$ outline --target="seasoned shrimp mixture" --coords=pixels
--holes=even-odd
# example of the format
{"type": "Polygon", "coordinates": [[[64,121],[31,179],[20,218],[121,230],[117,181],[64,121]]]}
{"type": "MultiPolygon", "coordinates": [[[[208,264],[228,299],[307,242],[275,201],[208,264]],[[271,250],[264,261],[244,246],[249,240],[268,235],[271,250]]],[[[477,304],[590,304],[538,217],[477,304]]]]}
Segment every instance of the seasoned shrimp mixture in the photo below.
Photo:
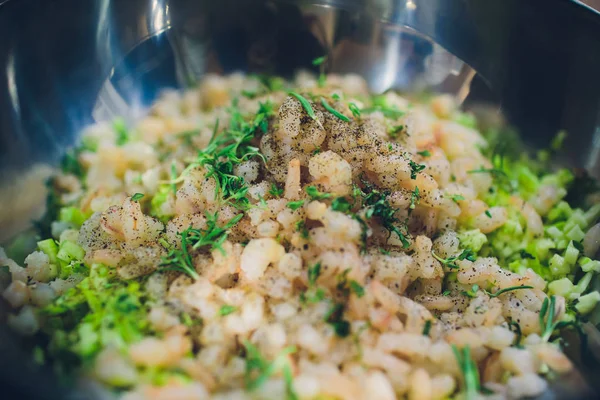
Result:
{"type": "Polygon", "coordinates": [[[530,156],[512,148],[506,131],[480,132],[476,118],[460,111],[452,97],[440,96],[412,101],[394,92],[373,96],[360,76],[299,74],[294,81],[254,76],[206,76],[194,90],[164,92],[145,118],[130,126],[123,121],[92,126],[85,131],[80,146],[66,154],[61,170],[49,180],[48,209],[36,232],[36,248],[19,258],[19,240],[0,252],[2,298],[10,305],[8,325],[37,344],[32,356],[64,378],[98,382],[106,392],[127,400],[265,399],[348,400],[519,398],[540,395],[550,382],[573,368],[561,350],[560,331],[579,332],[600,299],[592,284],[600,266],[596,257],[600,244],[600,204],[594,190],[582,193],[584,177],[568,170],[551,169],[549,161],[565,136],[559,134],[552,148],[530,156]]]}

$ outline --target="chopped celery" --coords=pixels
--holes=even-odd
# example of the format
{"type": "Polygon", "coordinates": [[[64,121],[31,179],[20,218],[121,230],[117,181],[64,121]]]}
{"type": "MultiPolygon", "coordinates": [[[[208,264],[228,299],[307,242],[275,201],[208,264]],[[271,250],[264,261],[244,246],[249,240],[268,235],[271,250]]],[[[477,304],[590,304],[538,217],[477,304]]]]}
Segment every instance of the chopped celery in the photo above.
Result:
{"type": "Polygon", "coordinates": [[[150,203],[151,205],[150,214],[155,217],[159,218],[163,222],[167,222],[171,215],[166,215],[162,207],[164,203],[168,201],[170,193],[172,193],[170,185],[163,185],[159,187],[157,192],[152,199],[150,203]]]}
{"type": "Polygon", "coordinates": [[[62,261],[68,263],[75,260],[80,261],[85,257],[85,250],[75,243],[70,241],[65,241],[61,243],[60,248],[57,255],[57,258],[62,261]]]}
{"type": "Polygon", "coordinates": [[[579,261],[578,263],[581,267],[584,272],[594,271],[596,272],[600,272],[600,261],[596,260],[593,260],[587,257],[582,257],[579,261]]]}
{"type": "Polygon", "coordinates": [[[558,254],[554,254],[552,258],[550,259],[549,264],[550,270],[554,278],[562,277],[566,276],[570,271],[569,266],[564,262],[564,258],[558,254]]]}
{"type": "Polygon", "coordinates": [[[570,242],[569,240],[565,239],[561,239],[556,242],[556,249],[559,250],[565,250],[570,242]]]}
{"type": "Polygon", "coordinates": [[[538,189],[539,185],[539,180],[535,174],[528,167],[524,166],[519,166],[517,170],[517,177],[520,187],[526,191],[531,193],[535,193],[538,189]]]}
{"type": "Polygon", "coordinates": [[[572,214],[572,210],[568,203],[564,201],[561,201],[551,209],[547,216],[548,220],[552,222],[563,219],[568,219],[572,214]]]}
{"type": "Polygon", "coordinates": [[[563,237],[563,233],[557,226],[553,225],[546,228],[546,233],[551,237],[554,239],[559,239],[563,237]]]}
{"type": "Polygon", "coordinates": [[[585,234],[582,230],[577,224],[576,226],[566,233],[566,237],[570,240],[576,241],[579,242],[585,237],[585,234]]]}
{"type": "Polygon", "coordinates": [[[589,272],[588,272],[580,279],[575,288],[574,291],[580,294],[583,294],[587,289],[590,283],[593,276],[593,272],[591,271],[589,272]]]}
{"type": "Polygon", "coordinates": [[[564,256],[565,263],[571,267],[575,265],[579,256],[579,250],[574,246],[573,241],[570,241],[565,251],[564,256]]]}
{"type": "Polygon", "coordinates": [[[87,216],[79,209],[75,207],[62,207],[59,212],[59,219],[61,222],[65,222],[70,224],[78,228],[80,228],[87,218],[87,216]]]}
{"type": "Polygon", "coordinates": [[[47,239],[38,242],[37,244],[39,249],[46,254],[49,258],[50,262],[55,264],[59,262],[57,257],[59,250],[58,245],[54,239],[47,239]]]}
{"type": "Polygon", "coordinates": [[[538,259],[542,260],[547,259],[550,255],[550,249],[556,248],[556,245],[551,239],[543,238],[535,241],[535,246],[532,252],[536,255],[538,259]]]}
{"type": "Polygon", "coordinates": [[[583,229],[587,227],[588,224],[584,214],[583,213],[580,209],[576,209],[566,223],[564,227],[564,231],[568,231],[572,230],[575,226],[578,226],[583,229]]]}
{"type": "Polygon", "coordinates": [[[574,287],[573,283],[569,279],[565,277],[551,282],[548,284],[548,288],[549,294],[559,295],[565,297],[566,297],[573,291],[574,287]]]}
{"type": "Polygon", "coordinates": [[[468,248],[476,252],[480,251],[483,246],[488,240],[486,235],[482,233],[479,229],[470,230],[464,231],[458,233],[458,237],[462,245],[466,248],[468,248]]]}
{"type": "Polygon", "coordinates": [[[584,217],[587,224],[587,226],[589,226],[596,222],[597,219],[600,218],[600,203],[592,206],[588,211],[584,213],[584,217]]]}
{"type": "Polygon", "coordinates": [[[591,312],[595,308],[597,304],[600,300],[600,293],[597,291],[595,291],[582,296],[580,296],[578,301],[575,305],[575,309],[581,314],[587,314],[591,312]]]}

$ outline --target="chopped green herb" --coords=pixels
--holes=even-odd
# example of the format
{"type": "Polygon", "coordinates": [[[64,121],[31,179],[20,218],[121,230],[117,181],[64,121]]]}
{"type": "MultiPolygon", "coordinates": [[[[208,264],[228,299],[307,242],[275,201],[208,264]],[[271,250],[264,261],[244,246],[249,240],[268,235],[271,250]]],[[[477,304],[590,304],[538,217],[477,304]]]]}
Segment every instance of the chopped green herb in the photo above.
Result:
{"type": "Polygon", "coordinates": [[[211,214],[206,212],[207,226],[205,229],[195,229],[191,227],[179,233],[181,240],[181,249],[175,248],[169,249],[168,255],[164,258],[160,265],[163,270],[173,270],[187,274],[196,280],[200,278],[195,269],[190,249],[196,250],[202,247],[209,246],[214,250],[218,250],[225,254],[222,245],[227,238],[227,231],[234,226],[243,218],[243,213],[234,217],[221,227],[217,226],[218,213],[211,214]]]}
{"type": "Polygon", "coordinates": [[[451,292],[450,290],[445,290],[442,292],[442,296],[449,296],[451,292]]]}
{"type": "Polygon", "coordinates": [[[465,197],[461,195],[450,195],[451,200],[457,203],[460,201],[466,200],[465,199],[465,197]]]}
{"type": "Polygon", "coordinates": [[[331,204],[331,208],[335,211],[346,213],[347,213],[351,210],[352,206],[346,198],[342,197],[337,197],[339,198],[334,199],[331,204]]]}
{"type": "Polygon", "coordinates": [[[305,222],[304,220],[300,220],[296,222],[296,230],[300,232],[302,237],[302,238],[307,239],[309,238],[309,232],[307,228],[306,227],[305,222]]]}
{"type": "Polygon", "coordinates": [[[270,195],[277,198],[282,196],[284,192],[284,190],[283,188],[279,188],[276,183],[272,183],[269,192],[270,195]]]}
{"type": "Polygon", "coordinates": [[[409,208],[409,213],[413,210],[414,210],[417,204],[419,203],[420,199],[420,195],[418,186],[416,186],[414,191],[411,194],[411,196],[409,208]]]}
{"type": "Polygon", "coordinates": [[[322,152],[320,151],[322,151],[320,147],[317,147],[314,151],[313,149],[312,155],[316,155],[320,153],[322,152]]]}
{"type": "Polygon", "coordinates": [[[533,286],[523,285],[521,286],[514,286],[502,289],[499,290],[494,293],[486,292],[490,297],[497,297],[504,293],[511,291],[522,289],[533,289],[533,286]]]}
{"type": "Polygon", "coordinates": [[[476,260],[473,251],[470,249],[464,249],[459,256],[454,256],[444,259],[440,257],[432,250],[432,256],[441,263],[452,269],[457,269],[460,267],[456,263],[456,261],[468,260],[472,262],[476,260]]]}
{"type": "Polygon", "coordinates": [[[338,111],[337,110],[327,103],[326,99],[322,97],[321,99],[321,103],[324,108],[336,117],[341,120],[345,122],[350,122],[350,119],[346,116],[338,111]]]}
{"type": "Polygon", "coordinates": [[[472,286],[470,290],[460,292],[462,293],[462,294],[471,298],[473,298],[477,297],[477,292],[479,289],[479,285],[475,284],[473,285],[472,286]]]}
{"type": "Polygon", "coordinates": [[[315,120],[319,121],[318,120],[314,111],[309,101],[301,95],[295,92],[289,92],[289,96],[290,95],[296,98],[301,104],[311,119],[315,120]]]}
{"type": "Polygon", "coordinates": [[[280,372],[287,376],[286,381],[286,388],[289,400],[297,399],[297,395],[293,391],[293,386],[288,386],[287,382],[291,380],[291,371],[289,355],[297,351],[294,346],[287,347],[282,350],[271,363],[263,357],[255,346],[246,339],[243,343],[246,351],[246,361],[245,378],[244,378],[246,389],[250,391],[254,391],[260,387],[272,376],[280,372]]]}
{"type": "Polygon", "coordinates": [[[521,343],[522,337],[522,333],[520,325],[515,321],[511,321],[507,324],[509,324],[509,329],[515,333],[516,334],[516,338],[514,346],[518,348],[523,348],[522,344],[521,343]],[[514,331],[513,329],[514,326],[514,331]]]}
{"type": "Polygon", "coordinates": [[[416,179],[417,174],[422,171],[426,168],[426,166],[422,164],[418,164],[411,160],[410,159],[409,164],[411,168],[411,179],[416,179]]]}
{"type": "Polygon", "coordinates": [[[522,259],[530,259],[535,260],[536,258],[535,256],[525,250],[521,250],[519,254],[522,259]]]}
{"type": "Polygon", "coordinates": [[[488,218],[492,218],[492,215],[490,211],[488,209],[487,211],[486,209],[485,214],[488,218]]]}
{"type": "Polygon", "coordinates": [[[305,192],[308,194],[312,201],[313,200],[320,200],[327,199],[332,197],[332,194],[328,193],[321,192],[314,186],[309,186],[305,188],[305,192]]]}
{"type": "Polygon", "coordinates": [[[247,97],[245,98],[253,99],[257,96],[258,92],[259,91],[253,90],[254,91],[248,90],[242,90],[241,92],[242,96],[247,97]]]}
{"type": "Polygon", "coordinates": [[[350,288],[352,292],[356,294],[359,298],[363,297],[365,293],[365,291],[364,287],[360,285],[357,281],[353,280],[352,279],[349,283],[350,288]]]}
{"type": "Polygon", "coordinates": [[[305,201],[306,200],[299,200],[297,201],[292,201],[287,203],[287,207],[294,211],[300,208],[304,205],[305,201]]]}
{"type": "Polygon", "coordinates": [[[404,129],[406,127],[403,125],[400,125],[393,127],[387,131],[390,138],[395,139],[397,139],[404,129]]]}
{"type": "Polygon", "coordinates": [[[462,348],[462,351],[457,348],[456,345],[452,345],[452,349],[456,358],[458,364],[462,373],[464,387],[465,397],[466,400],[474,400],[479,398],[480,382],[478,369],[476,364],[471,357],[470,348],[468,345],[462,348]]]}
{"type": "Polygon", "coordinates": [[[175,160],[173,160],[171,164],[171,181],[172,181],[171,185],[171,189],[174,195],[178,194],[177,193],[177,186],[174,180],[177,179],[177,172],[175,160]]]}
{"type": "Polygon", "coordinates": [[[336,93],[332,94],[331,97],[335,100],[339,100],[342,98],[336,93]]]}
{"type": "Polygon", "coordinates": [[[308,268],[308,278],[309,286],[312,286],[316,284],[317,280],[320,275],[321,271],[321,263],[317,263],[313,266],[308,268]]]}
{"type": "Polygon", "coordinates": [[[345,308],[344,304],[338,303],[334,303],[325,316],[324,320],[332,326],[337,336],[344,338],[350,334],[350,323],[346,320],[343,319],[344,308],[345,308]]]}
{"type": "Polygon", "coordinates": [[[361,114],[361,112],[357,105],[354,103],[350,102],[348,105],[349,109],[352,113],[355,118],[359,118],[361,114]]]}
{"type": "Polygon", "coordinates": [[[430,330],[431,330],[432,322],[431,320],[426,320],[424,326],[422,333],[422,335],[427,336],[429,336],[430,330]]]}
{"type": "Polygon", "coordinates": [[[145,195],[141,193],[135,193],[131,198],[131,199],[133,202],[137,202],[142,199],[145,195]]]}
{"type": "Polygon", "coordinates": [[[219,311],[219,315],[222,316],[226,316],[236,311],[237,309],[237,307],[229,305],[222,305],[219,311]]]}
{"type": "Polygon", "coordinates": [[[425,151],[420,151],[416,153],[423,157],[430,157],[431,155],[430,151],[428,150],[423,150],[425,151]]]}
{"type": "Polygon", "coordinates": [[[113,129],[115,130],[116,136],[115,143],[116,141],[117,146],[122,146],[125,144],[129,141],[129,133],[128,131],[124,120],[119,118],[120,119],[116,119],[113,123],[113,129]]]}
{"type": "Polygon", "coordinates": [[[550,298],[544,298],[539,315],[539,321],[541,329],[541,339],[546,342],[549,341],[554,331],[569,326],[574,326],[581,334],[581,330],[577,320],[573,321],[556,321],[556,298],[553,294],[550,298]]]}
{"type": "Polygon", "coordinates": [[[316,66],[320,66],[321,65],[327,60],[327,55],[316,58],[312,61],[312,65],[316,66]]]}
{"type": "Polygon", "coordinates": [[[374,107],[365,108],[360,111],[366,114],[377,112],[381,112],[386,118],[393,119],[397,119],[405,115],[405,112],[399,110],[395,108],[386,107],[380,106],[372,106],[374,107]]]}

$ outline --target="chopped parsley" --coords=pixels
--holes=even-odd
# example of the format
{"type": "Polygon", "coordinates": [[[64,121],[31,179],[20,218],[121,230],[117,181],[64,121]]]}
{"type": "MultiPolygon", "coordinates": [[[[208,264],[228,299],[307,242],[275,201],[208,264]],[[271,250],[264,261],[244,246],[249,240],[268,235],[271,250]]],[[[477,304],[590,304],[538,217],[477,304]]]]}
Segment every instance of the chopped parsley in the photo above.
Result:
{"type": "Polygon", "coordinates": [[[308,289],[305,293],[301,293],[300,298],[301,302],[304,303],[308,302],[311,303],[315,303],[319,302],[324,299],[325,293],[323,289],[317,287],[317,280],[320,275],[321,271],[321,263],[317,263],[311,267],[309,267],[307,271],[308,275],[308,289]]]}
{"type": "Polygon", "coordinates": [[[331,206],[332,210],[339,212],[348,213],[352,208],[352,206],[348,200],[344,197],[338,197],[332,201],[331,206]]]}
{"type": "Polygon", "coordinates": [[[129,140],[129,133],[127,129],[127,127],[124,120],[119,118],[120,119],[116,119],[113,123],[113,129],[115,130],[116,136],[115,142],[118,146],[122,146],[128,142],[129,140]]]}
{"type": "Polygon", "coordinates": [[[487,211],[486,209],[485,214],[488,218],[492,218],[492,215],[490,211],[488,209],[487,211]]]}
{"type": "Polygon", "coordinates": [[[287,207],[294,211],[300,208],[304,205],[305,201],[306,200],[299,200],[297,201],[292,201],[287,203],[287,207]]]}
{"type": "Polygon", "coordinates": [[[133,202],[137,202],[142,199],[145,195],[141,193],[135,193],[131,198],[131,199],[133,202]]]}
{"type": "Polygon", "coordinates": [[[356,294],[359,298],[363,297],[365,293],[365,291],[364,287],[354,280],[350,280],[349,285],[350,288],[352,292],[356,294]]]}
{"type": "Polygon", "coordinates": [[[305,188],[305,192],[308,194],[312,201],[313,200],[319,200],[328,199],[332,197],[332,194],[328,193],[321,192],[314,186],[309,186],[305,188]]]}
{"type": "Polygon", "coordinates": [[[460,201],[466,200],[465,199],[465,197],[461,195],[457,194],[459,195],[454,194],[456,195],[450,195],[449,197],[453,202],[458,203],[460,201]]]}
{"type": "Polygon", "coordinates": [[[516,339],[514,345],[515,347],[519,348],[523,348],[522,344],[521,343],[522,337],[522,333],[520,325],[515,321],[511,321],[507,324],[509,325],[509,329],[515,333],[516,335],[516,339]]]}
{"type": "Polygon", "coordinates": [[[327,57],[326,55],[314,59],[313,61],[312,59],[312,65],[315,66],[319,66],[323,64],[327,59],[327,57]]]}
{"type": "Polygon", "coordinates": [[[479,285],[475,284],[473,285],[472,285],[471,289],[464,291],[460,292],[464,295],[468,297],[473,298],[477,297],[477,293],[479,289],[479,285]]]}
{"type": "Polygon", "coordinates": [[[341,303],[334,303],[328,311],[324,319],[326,322],[332,326],[336,335],[343,338],[349,336],[350,332],[350,324],[343,316],[345,305],[341,303]]]}
{"type": "Polygon", "coordinates": [[[417,206],[420,200],[420,195],[418,186],[416,186],[415,189],[411,194],[409,209],[409,213],[416,208],[416,204],[417,206]]]}
{"type": "Polygon", "coordinates": [[[432,322],[431,320],[426,320],[424,326],[422,333],[422,335],[427,336],[429,336],[430,330],[431,330],[432,322]]]}
{"type": "Polygon", "coordinates": [[[238,308],[234,306],[228,305],[223,305],[219,310],[219,315],[222,316],[226,316],[236,311],[237,311],[238,308]]]}
{"type": "Polygon", "coordinates": [[[535,260],[536,258],[535,256],[523,249],[522,249],[519,254],[522,259],[530,259],[535,260]]]}
{"type": "Polygon", "coordinates": [[[409,163],[411,170],[411,179],[416,179],[417,174],[422,171],[426,168],[426,166],[422,164],[418,164],[411,160],[410,159],[409,163]]]}
{"type": "Polygon", "coordinates": [[[301,233],[302,238],[307,239],[309,238],[309,232],[307,228],[306,227],[305,222],[304,220],[300,220],[296,222],[296,230],[301,233]]]}
{"type": "Polygon", "coordinates": [[[430,151],[428,150],[423,150],[425,151],[420,151],[416,153],[423,157],[430,157],[431,155],[430,151]]]}
{"type": "Polygon", "coordinates": [[[277,198],[282,196],[284,192],[284,190],[283,188],[279,188],[276,183],[272,183],[269,192],[269,194],[274,197],[277,198]]]}
{"type": "Polygon", "coordinates": [[[406,127],[403,125],[400,125],[393,127],[387,131],[390,138],[395,139],[397,139],[404,129],[406,127]]]}

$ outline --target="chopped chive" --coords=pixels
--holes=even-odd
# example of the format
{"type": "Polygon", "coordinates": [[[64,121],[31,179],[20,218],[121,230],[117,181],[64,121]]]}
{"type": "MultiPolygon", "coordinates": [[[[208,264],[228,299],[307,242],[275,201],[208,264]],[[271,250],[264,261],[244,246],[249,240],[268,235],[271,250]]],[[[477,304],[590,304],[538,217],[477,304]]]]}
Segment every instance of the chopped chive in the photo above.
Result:
{"type": "Polygon", "coordinates": [[[349,118],[339,112],[330,105],[329,105],[325,99],[326,98],[321,98],[321,103],[325,109],[335,116],[339,119],[345,122],[349,122],[350,120],[349,118]]]}
{"type": "Polygon", "coordinates": [[[316,66],[320,66],[322,64],[326,61],[327,57],[325,54],[324,56],[323,56],[316,58],[312,61],[312,65],[316,66]]]}
{"type": "Polygon", "coordinates": [[[425,323],[422,333],[422,335],[427,336],[429,336],[430,330],[431,330],[432,322],[431,320],[426,320],[425,323]]]}
{"type": "Polygon", "coordinates": [[[428,150],[423,150],[425,151],[420,151],[416,153],[423,157],[430,157],[431,155],[430,151],[428,150]]]}
{"type": "Polygon", "coordinates": [[[237,309],[237,307],[229,305],[222,305],[219,311],[219,315],[222,316],[226,316],[236,311],[237,309]]]}

